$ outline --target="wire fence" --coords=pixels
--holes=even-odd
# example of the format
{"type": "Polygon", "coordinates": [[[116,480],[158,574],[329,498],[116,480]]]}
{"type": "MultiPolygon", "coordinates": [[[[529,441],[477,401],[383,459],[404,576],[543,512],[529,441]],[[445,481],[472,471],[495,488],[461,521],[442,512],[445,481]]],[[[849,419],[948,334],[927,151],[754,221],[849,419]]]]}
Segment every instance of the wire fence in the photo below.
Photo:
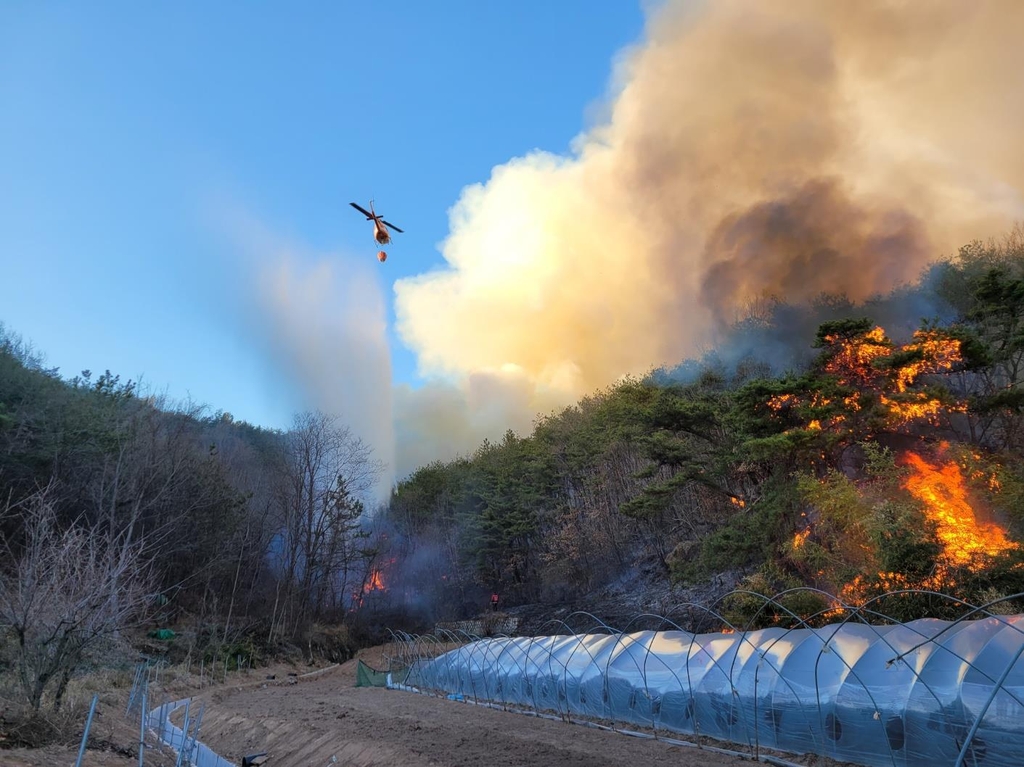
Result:
{"type": "Polygon", "coordinates": [[[1024,748],[1024,615],[1014,613],[1020,593],[975,606],[936,592],[911,589],[889,592],[860,605],[843,604],[837,597],[812,589],[795,589],[770,597],[748,591],[735,591],[711,605],[684,604],[668,615],[640,614],[618,629],[583,611],[550,623],[536,636],[480,636],[469,632],[438,629],[426,636],[394,631],[383,654],[392,686],[571,721],[581,718],[596,725],[662,739],[685,733],[699,747],[723,750],[728,746],[751,758],[778,762],[772,753],[813,754],[871,767],[1020,765],[1024,748]],[[887,608],[911,602],[936,605],[942,618],[924,618],[901,623],[887,608]],[[786,606],[811,595],[829,604],[828,609],[803,617],[786,606]],[[737,600],[747,605],[743,622],[728,619],[737,600]]]}
{"type": "MultiPolygon", "coordinates": [[[[146,658],[136,666],[124,716],[131,720],[139,719],[139,735],[138,766],[144,767],[146,750],[146,731],[152,731],[156,736],[158,743],[169,746],[176,753],[174,767],[233,767],[232,763],[221,758],[198,740],[206,704],[201,705],[197,712],[192,706],[192,697],[174,701],[165,695],[163,704],[157,704],[157,695],[151,695],[150,685],[159,685],[162,674],[168,674],[169,666],[166,660],[146,658]],[[177,727],[171,720],[171,715],[177,708],[184,708],[182,727],[177,727]]],[[[201,686],[204,672],[201,666],[200,673],[201,686]]],[[[82,743],[88,735],[88,722],[82,743]]],[[[237,668],[243,668],[240,661],[237,668]]]]}

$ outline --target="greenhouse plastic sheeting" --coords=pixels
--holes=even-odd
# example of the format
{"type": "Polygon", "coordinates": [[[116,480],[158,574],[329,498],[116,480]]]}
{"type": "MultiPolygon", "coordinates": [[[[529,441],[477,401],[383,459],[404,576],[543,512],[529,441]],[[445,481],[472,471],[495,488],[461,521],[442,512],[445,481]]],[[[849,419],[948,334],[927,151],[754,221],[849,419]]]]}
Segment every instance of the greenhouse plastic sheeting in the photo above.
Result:
{"type": "Polygon", "coordinates": [[[182,760],[184,764],[196,767],[237,767],[234,763],[218,755],[201,742],[193,740],[190,736],[187,740],[182,730],[171,722],[170,715],[174,710],[185,705],[190,699],[181,700],[167,703],[150,711],[147,718],[147,727],[155,732],[159,740],[168,745],[177,752],[186,747],[186,757],[182,760]]]}
{"type": "Polygon", "coordinates": [[[887,626],[846,623],[815,629],[767,629],[743,633],[692,634],[680,631],[484,639],[432,659],[418,661],[407,678],[408,685],[460,694],[470,698],[611,720],[797,753],[815,753],[868,766],[953,765],[964,748],[964,765],[1024,765],[1024,616],[1000,616],[971,621],[948,622],[931,619],[887,626]]]}

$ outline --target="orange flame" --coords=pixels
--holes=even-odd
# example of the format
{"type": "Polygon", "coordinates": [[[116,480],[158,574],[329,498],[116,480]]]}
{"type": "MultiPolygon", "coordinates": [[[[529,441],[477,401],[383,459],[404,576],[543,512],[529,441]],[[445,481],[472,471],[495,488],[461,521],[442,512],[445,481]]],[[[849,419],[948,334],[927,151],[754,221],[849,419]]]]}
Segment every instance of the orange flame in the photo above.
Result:
{"type": "Polygon", "coordinates": [[[924,504],[925,514],[937,524],[937,534],[944,547],[944,558],[951,564],[968,566],[974,569],[980,566],[977,562],[979,556],[993,556],[1018,546],[1008,540],[1004,530],[996,524],[979,522],[968,500],[965,480],[959,465],[952,461],[942,464],[933,464],[913,452],[906,452],[904,459],[914,472],[905,480],[904,486],[913,496],[924,504]]]}
{"type": "MultiPolygon", "coordinates": [[[[913,579],[900,572],[879,572],[875,575],[860,574],[839,590],[839,602],[833,603],[833,609],[823,614],[828,621],[840,617],[844,611],[841,603],[854,606],[862,604],[873,594],[883,591],[896,591],[913,588],[946,591],[956,586],[957,568],[965,568],[977,573],[986,566],[986,559],[1017,548],[1021,545],[1009,539],[1004,528],[995,523],[979,520],[970,498],[967,478],[987,484],[990,491],[998,492],[998,479],[987,472],[974,471],[942,455],[949,445],[943,441],[936,456],[929,460],[912,451],[903,452],[899,462],[911,470],[902,483],[903,488],[921,503],[925,516],[934,523],[941,549],[932,574],[913,579]]],[[[793,551],[800,549],[813,527],[808,527],[795,533],[792,543],[793,551]]]]}
{"type": "Polygon", "coordinates": [[[928,373],[950,371],[956,363],[962,361],[961,344],[959,340],[941,337],[934,331],[917,331],[914,335],[915,341],[905,346],[903,351],[920,351],[924,359],[908,363],[897,370],[896,387],[899,392],[904,392],[919,376],[928,373]]]}
{"type": "Polygon", "coordinates": [[[926,391],[913,389],[923,375],[948,373],[962,360],[960,340],[942,336],[938,331],[916,331],[912,342],[898,347],[889,340],[880,326],[862,335],[844,340],[837,336],[826,336],[825,341],[833,347],[823,369],[842,386],[852,386],[857,390],[841,398],[844,413],[833,410],[826,415],[813,412],[819,409],[839,404],[820,392],[814,392],[807,396],[791,393],[775,394],[766,403],[769,409],[781,415],[787,409],[805,407],[812,409],[804,428],[813,431],[835,431],[853,414],[861,412],[875,400],[882,406],[881,415],[888,427],[897,429],[919,421],[935,423],[942,412],[965,412],[967,404],[959,402],[944,403],[926,391]],[[896,354],[918,353],[920,357],[891,368],[874,363],[896,354]]]}
{"type": "MultiPolygon", "coordinates": [[[[826,372],[837,376],[842,384],[854,383],[864,386],[870,385],[877,374],[871,362],[892,352],[892,346],[885,336],[884,330],[880,327],[876,327],[863,336],[843,343],[825,366],[826,372]]],[[[826,343],[834,343],[839,339],[834,336],[825,336],[826,343]]]]}
{"type": "Polygon", "coordinates": [[[367,594],[373,591],[378,590],[382,591],[386,590],[381,572],[374,567],[366,583],[363,588],[363,593],[367,594]]]}
{"type": "MultiPolygon", "coordinates": [[[[847,391],[829,395],[819,391],[791,391],[773,395],[765,404],[775,416],[797,425],[793,430],[839,434],[857,429],[856,439],[872,438],[877,429],[899,431],[921,422],[938,425],[940,416],[967,411],[966,402],[953,400],[952,394],[928,387],[923,376],[950,373],[963,360],[961,342],[935,330],[917,331],[910,343],[899,346],[888,339],[880,326],[851,338],[827,336],[828,354],[821,370],[847,391]]],[[[910,579],[904,573],[882,572],[872,575],[874,557],[869,549],[862,572],[840,590],[840,598],[850,605],[862,604],[871,590],[915,588],[942,590],[955,585],[957,568],[967,568],[976,572],[985,567],[985,559],[1019,547],[999,525],[979,520],[968,496],[968,481],[987,485],[990,492],[1000,492],[999,478],[994,473],[939,456],[928,459],[909,451],[901,456],[901,464],[911,469],[901,486],[921,504],[925,516],[934,523],[941,550],[931,575],[910,579]]],[[[794,552],[804,546],[814,526],[795,532],[791,545],[794,552]]],[[[843,611],[837,603],[827,617],[834,617],[843,611]]]]}
{"type": "MultiPolygon", "coordinates": [[[[364,602],[364,596],[376,592],[386,592],[387,588],[383,570],[377,567],[372,567],[365,582],[360,590],[355,590],[352,594],[353,611],[363,606],[364,602]]],[[[392,558],[385,563],[384,567],[392,565],[396,562],[396,558],[392,558]]]]}

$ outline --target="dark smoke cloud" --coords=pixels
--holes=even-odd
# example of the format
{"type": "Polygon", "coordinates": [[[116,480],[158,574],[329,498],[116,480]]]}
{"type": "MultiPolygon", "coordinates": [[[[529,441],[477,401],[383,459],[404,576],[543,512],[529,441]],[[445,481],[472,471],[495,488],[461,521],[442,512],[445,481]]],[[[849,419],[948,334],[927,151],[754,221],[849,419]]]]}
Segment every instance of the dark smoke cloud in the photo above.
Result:
{"type": "Polygon", "coordinates": [[[762,295],[783,297],[790,302],[806,302],[824,293],[841,292],[857,303],[877,294],[880,288],[913,281],[931,250],[924,223],[901,208],[871,208],[853,203],[836,179],[812,179],[786,197],[754,205],[746,211],[726,217],[711,234],[704,252],[704,262],[709,264],[703,278],[701,300],[721,326],[731,325],[749,300],[762,295]]]}

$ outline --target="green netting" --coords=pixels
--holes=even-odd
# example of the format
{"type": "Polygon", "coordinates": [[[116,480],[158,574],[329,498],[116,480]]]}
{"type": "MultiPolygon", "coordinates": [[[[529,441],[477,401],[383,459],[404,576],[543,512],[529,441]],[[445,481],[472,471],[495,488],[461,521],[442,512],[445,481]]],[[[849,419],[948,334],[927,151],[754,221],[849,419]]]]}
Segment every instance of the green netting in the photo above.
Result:
{"type": "Polygon", "coordinates": [[[357,665],[356,686],[361,687],[373,686],[374,687],[386,687],[388,683],[388,676],[391,675],[393,682],[398,683],[404,682],[408,672],[407,669],[388,671],[379,671],[367,665],[363,661],[359,660],[357,665]]]}
{"type": "Polygon", "coordinates": [[[176,635],[174,631],[166,628],[154,630],[149,632],[149,637],[165,641],[174,639],[176,635]]]}

